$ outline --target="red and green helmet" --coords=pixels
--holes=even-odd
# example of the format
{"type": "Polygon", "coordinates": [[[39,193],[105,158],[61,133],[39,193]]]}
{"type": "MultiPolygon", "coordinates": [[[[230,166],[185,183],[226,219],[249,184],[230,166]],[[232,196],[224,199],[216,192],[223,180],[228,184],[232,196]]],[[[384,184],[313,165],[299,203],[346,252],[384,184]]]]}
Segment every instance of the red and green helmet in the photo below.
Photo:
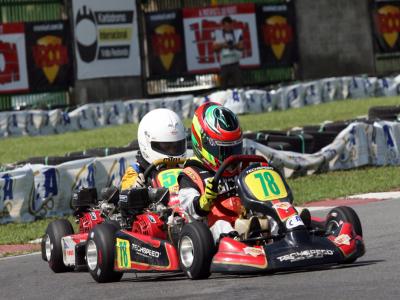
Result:
{"type": "Polygon", "coordinates": [[[216,171],[225,159],[234,154],[242,154],[242,131],[240,127],[238,119],[232,111],[218,103],[208,102],[197,108],[192,121],[191,134],[193,150],[197,158],[201,160],[209,169],[216,171]]]}

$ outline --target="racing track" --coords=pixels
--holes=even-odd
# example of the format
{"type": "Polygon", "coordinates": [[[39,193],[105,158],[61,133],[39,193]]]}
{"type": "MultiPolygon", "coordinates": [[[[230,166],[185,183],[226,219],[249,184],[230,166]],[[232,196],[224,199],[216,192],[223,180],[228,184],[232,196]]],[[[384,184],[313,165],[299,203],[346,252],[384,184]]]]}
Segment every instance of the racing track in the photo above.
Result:
{"type": "Polygon", "coordinates": [[[0,259],[0,299],[219,299],[362,299],[400,299],[399,277],[400,271],[400,232],[399,227],[400,199],[382,201],[353,206],[359,215],[363,225],[367,253],[354,264],[336,268],[261,276],[252,276],[246,277],[213,275],[210,279],[201,281],[191,281],[180,275],[141,274],[136,278],[135,274],[125,274],[121,282],[101,285],[94,282],[88,273],[74,273],[54,274],[38,254],[20,257],[0,259]]]}

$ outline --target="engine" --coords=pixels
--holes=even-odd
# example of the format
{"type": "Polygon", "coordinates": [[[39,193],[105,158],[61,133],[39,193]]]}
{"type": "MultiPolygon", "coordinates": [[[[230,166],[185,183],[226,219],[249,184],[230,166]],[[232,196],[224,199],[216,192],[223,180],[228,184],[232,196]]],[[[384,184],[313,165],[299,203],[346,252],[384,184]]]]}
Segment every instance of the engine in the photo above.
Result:
{"type": "Polygon", "coordinates": [[[166,239],[167,235],[165,229],[166,225],[160,218],[157,214],[149,212],[139,215],[137,215],[135,220],[132,225],[132,232],[133,232],[153,237],[162,239],[166,239]]]}

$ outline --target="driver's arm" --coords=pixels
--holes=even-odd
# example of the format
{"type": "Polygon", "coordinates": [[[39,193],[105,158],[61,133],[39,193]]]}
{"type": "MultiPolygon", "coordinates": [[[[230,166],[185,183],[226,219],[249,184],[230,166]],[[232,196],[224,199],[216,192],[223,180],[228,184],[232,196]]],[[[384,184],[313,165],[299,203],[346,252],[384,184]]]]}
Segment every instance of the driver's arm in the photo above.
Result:
{"type": "Polygon", "coordinates": [[[139,166],[136,164],[132,164],[132,165],[128,167],[125,173],[122,178],[121,183],[121,191],[131,189],[138,186],[138,184],[141,185],[143,183],[138,181],[143,181],[143,175],[141,171],[139,166]]]}

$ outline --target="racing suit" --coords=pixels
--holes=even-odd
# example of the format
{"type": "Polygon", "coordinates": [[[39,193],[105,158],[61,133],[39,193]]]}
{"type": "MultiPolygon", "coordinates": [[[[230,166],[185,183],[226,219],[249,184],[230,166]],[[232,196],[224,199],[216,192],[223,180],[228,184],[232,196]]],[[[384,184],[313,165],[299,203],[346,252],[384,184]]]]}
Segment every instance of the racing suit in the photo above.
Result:
{"type": "Polygon", "coordinates": [[[138,186],[144,187],[145,185],[145,180],[143,176],[144,171],[151,165],[143,158],[139,150],[136,156],[136,158],[137,162],[131,164],[127,169],[122,177],[120,189],[121,191],[131,189],[138,186]]]}
{"type": "MultiPolygon", "coordinates": [[[[207,221],[207,217],[209,210],[203,208],[201,204],[200,199],[204,191],[207,180],[214,177],[215,172],[206,169],[198,159],[191,159],[186,162],[183,170],[178,177],[179,191],[178,197],[182,208],[184,211],[197,220],[202,221],[207,221]]],[[[210,228],[212,234],[215,242],[217,242],[222,234],[227,234],[235,231],[230,223],[224,220],[217,220],[210,228]]],[[[235,177],[222,177],[218,187],[218,195],[232,190],[235,184],[235,177]]]]}

